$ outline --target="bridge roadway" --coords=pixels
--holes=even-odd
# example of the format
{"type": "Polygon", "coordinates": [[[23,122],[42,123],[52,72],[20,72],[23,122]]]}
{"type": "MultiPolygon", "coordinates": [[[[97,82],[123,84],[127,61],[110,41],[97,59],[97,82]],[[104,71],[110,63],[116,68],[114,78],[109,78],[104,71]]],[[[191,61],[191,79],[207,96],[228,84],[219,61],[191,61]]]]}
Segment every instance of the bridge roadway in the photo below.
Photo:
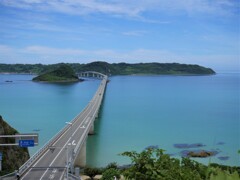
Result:
{"type": "Polygon", "coordinates": [[[67,126],[64,131],[55,141],[48,145],[48,147],[32,164],[28,169],[23,171],[20,179],[25,180],[36,179],[40,180],[49,179],[53,179],[58,180],[66,178],[66,169],[68,163],[70,167],[71,166],[70,162],[74,163],[73,162],[77,155],[76,154],[82,146],[84,146],[85,141],[90,129],[94,122],[96,116],[97,116],[101,103],[104,94],[105,88],[107,81],[107,76],[105,76],[101,82],[99,87],[97,91],[92,99],[82,112],[74,119],[67,126]]]}

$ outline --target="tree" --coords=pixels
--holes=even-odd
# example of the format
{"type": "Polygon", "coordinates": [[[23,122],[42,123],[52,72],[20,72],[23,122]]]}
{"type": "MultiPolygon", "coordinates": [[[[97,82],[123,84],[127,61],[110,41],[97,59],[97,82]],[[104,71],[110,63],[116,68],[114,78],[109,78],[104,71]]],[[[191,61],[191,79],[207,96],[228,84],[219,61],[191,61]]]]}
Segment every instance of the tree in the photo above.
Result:
{"type": "Polygon", "coordinates": [[[197,171],[206,166],[201,166],[196,162],[186,158],[183,159],[182,164],[179,159],[173,158],[172,159],[169,155],[162,153],[165,151],[161,149],[156,149],[150,148],[146,150],[145,150],[140,153],[138,153],[135,151],[122,153],[121,155],[130,157],[130,158],[132,162],[132,166],[129,168],[124,170],[123,174],[126,178],[131,179],[145,180],[146,179],[150,180],[163,179],[169,179],[190,180],[192,179],[199,180],[206,177],[201,177],[200,173],[197,171]]]}
{"type": "Polygon", "coordinates": [[[88,176],[93,180],[95,176],[102,173],[100,169],[96,168],[87,167],[85,168],[84,169],[84,174],[88,176]]]}
{"type": "Polygon", "coordinates": [[[108,168],[110,169],[107,169],[103,172],[101,180],[114,180],[115,178],[119,179],[120,177],[120,173],[118,169],[112,168],[108,168]]]}

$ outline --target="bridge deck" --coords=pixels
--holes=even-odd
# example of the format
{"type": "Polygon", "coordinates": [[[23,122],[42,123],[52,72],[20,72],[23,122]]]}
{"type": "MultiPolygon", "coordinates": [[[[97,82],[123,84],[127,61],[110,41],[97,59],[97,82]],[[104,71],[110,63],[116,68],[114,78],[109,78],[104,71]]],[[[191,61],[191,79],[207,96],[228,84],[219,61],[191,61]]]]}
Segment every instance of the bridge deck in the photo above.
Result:
{"type": "Polygon", "coordinates": [[[105,88],[107,81],[107,76],[105,76],[102,81],[97,91],[92,99],[86,107],[68,126],[59,136],[55,141],[48,145],[45,151],[41,153],[41,155],[32,162],[30,168],[29,168],[23,172],[21,180],[36,179],[42,180],[45,179],[54,179],[58,180],[64,178],[66,173],[66,165],[67,160],[73,162],[71,157],[75,158],[81,147],[86,140],[86,138],[97,114],[101,104],[102,99],[104,94],[105,88]]]}

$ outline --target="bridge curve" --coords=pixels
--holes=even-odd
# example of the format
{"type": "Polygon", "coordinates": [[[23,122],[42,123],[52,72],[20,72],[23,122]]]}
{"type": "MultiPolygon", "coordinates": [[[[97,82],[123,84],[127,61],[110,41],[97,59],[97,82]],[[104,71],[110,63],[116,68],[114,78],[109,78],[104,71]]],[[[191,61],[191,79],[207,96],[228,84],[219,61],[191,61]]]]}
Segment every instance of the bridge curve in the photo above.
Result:
{"type": "Polygon", "coordinates": [[[108,78],[106,75],[96,72],[92,71],[84,72],[85,73],[91,73],[98,74],[102,79],[100,84],[95,94],[91,100],[81,113],[79,114],[60,131],[51,139],[36,153],[24,164],[19,168],[19,172],[22,180],[35,179],[57,179],[55,180],[63,179],[67,177],[69,171],[74,172],[74,166],[78,166],[80,167],[85,166],[86,162],[86,141],[89,134],[93,134],[94,130],[94,122],[98,115],[99,110],[101,105],[107,83],[108,78]]]}
{"type": "Polygon", "coordinates": [[[77,73],[78,77],[92,77],[104,79],[102,78],[107,77],[106,75],[95,71],[84,71],[86,72],[81,72],[77,73]]]}

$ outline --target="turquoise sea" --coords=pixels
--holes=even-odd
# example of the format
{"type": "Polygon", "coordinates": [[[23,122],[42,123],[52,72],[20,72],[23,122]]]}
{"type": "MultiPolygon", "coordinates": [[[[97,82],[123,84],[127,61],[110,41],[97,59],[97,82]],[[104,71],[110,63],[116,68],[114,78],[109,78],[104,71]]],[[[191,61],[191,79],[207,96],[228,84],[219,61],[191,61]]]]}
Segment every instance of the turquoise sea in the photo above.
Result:
{"type": "MultiPolygon", "coordinates": [[[[199,143],[202,147],[191,148],[186,150],[194,150],[198,149],[213,150],[217,152],[216,156],[209,158],[201,158],[194,159],[205,164],[212,162],[229,165],[236,165],[240,166],[240,156],[237,152],[240,148],[240,73],[226,73],[209,76],[116,76],[110,77],[110,82],[108,83],[100,115],[95,124],[95,135],[89,136],[87,144],[87,161],[88,165],[97,166],[104,166],[109,163],[114,161],[120,164],[129,164],[129,160],[118,155],[121,152],[134,150],[139,152],[150,146],[157,146],[165,150],[174,157],[180,157],[182,151],[187,149],[176,148],[173,144],[192,144],[199,143]]],[[[65,84],[58,84],[40,83],[32,82],[33,75],[0,75],[0,115],[10,124],[22,133],[28,133],[35,132],[39,133],[40,145],[30,149],[31,155],[55,134],[65,126],[66,122],[72,120],[88,103],[96,91],[100,81],[89,79],[81,83],[65,84]],[[14,82],[5,82],[7,79],[14,82]]]]}

